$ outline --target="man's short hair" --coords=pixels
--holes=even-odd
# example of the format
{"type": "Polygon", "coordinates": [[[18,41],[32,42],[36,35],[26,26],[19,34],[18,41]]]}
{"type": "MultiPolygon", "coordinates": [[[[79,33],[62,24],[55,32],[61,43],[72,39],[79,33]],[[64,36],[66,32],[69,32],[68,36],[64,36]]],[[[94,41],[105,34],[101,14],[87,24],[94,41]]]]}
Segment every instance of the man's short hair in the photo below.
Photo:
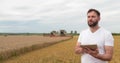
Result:
{"type": "Polygon", "coordinates": [[[87,14],[93,11],[99,16],[100,16],[100,12],[98,10],[94,9],[89,9],[87,13],[87,14]]]}

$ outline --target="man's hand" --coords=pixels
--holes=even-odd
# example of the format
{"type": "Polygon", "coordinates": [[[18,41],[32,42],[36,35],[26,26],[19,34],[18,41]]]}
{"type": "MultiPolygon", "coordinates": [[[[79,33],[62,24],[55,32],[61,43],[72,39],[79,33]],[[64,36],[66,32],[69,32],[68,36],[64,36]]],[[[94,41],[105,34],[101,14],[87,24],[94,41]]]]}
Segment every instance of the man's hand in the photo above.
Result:
{"type": "Polygon", "coordinates": [[[83,48],[80,47],[80,43],[77,42],[76,46],[75,47],[75,53],[78,54],[84,53],[83,48]]]}
{"type": "Polygon", "coordinates": [[[110,61],[112,59],[113,51],[113,47],[111,46],[105,46],[105,54],[99,54],[98,49],[94,50],[91,50],[91,49],[87,47],[83,49],[84,52],[89,54],[94,57],[105,61],[110,61]]]}
{"type": "Polygon", "coordinates": [[[85,53],[87,53],[96,58],[99,52],[98,53],[98,49],[94,50],[89,49],[91,48],[85,47],[84,50],[85,53]]]}

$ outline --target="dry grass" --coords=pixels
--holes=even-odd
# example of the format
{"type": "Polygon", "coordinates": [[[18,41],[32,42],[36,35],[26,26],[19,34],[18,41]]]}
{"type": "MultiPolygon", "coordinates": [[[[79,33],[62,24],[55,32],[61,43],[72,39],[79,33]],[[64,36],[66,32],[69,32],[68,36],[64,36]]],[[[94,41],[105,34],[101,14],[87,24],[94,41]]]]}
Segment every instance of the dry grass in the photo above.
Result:
{"type": "Polygon", "coordinates": [[[30,46],[34,44],[38,44],[51,42],[63,40],[68,38],[70,37],[51,37],[37,36],[11,36],[3,37],[5,36],[0,36],[0,51],[2,51],[11,49],[20,48],[26,46],[30,46]]]}
{"type": "Polygon", "coordinates": [[[0,36],[0,60],[6,59],[12,56],[16,56],[23,53],[34,50],[35,49],[42,48],[50,45],[58,42],[64,40],[71,38],[69,37],[51,37],[47,36],[49,37],[39,36],[31,35],[33,36],[10,36],[4,37],[6,36],[0,36]]]}
{"type": "Polygon", "coordinates": [[[74,53],[74,48],[77,38],[78,37],[73,37],[75,38],[68,41],[62,42],[58,44],[56,44],[52,46],[47,47],[39,50],[36,50],[32,52],[30,52],[24,55],[18,56],[14,58],[12,58],[4,62],[5,63],[79,63],[80,62],[79,58],[80,60],[80,56],[75,54],[74,53]]]}
{"type": "Polygon", "coordinates": [[[115,41],[114,46],[115,44],[114,49],[114,53],[112,61],[109,62],[112,63],[120,63],[120,36],[114,36],[115,41]]]}
{"type": "MultiPolygon", "coordinates": [[[[74,48],[78,37],[75,36],[74,38],[68,41],[63,42],[56,44],[52,46],[51,46],[41,49],[36,50],[32,52],[30,52],[26,54],[12,58],[3,62],[4,63],[80,63],[80,55],[76,55],[74,52],[74,48]]],[[[114,36],[115,40],[114,55],[112,61],[109,62],[112,63],[119,63],[120,61],[120,55],[119,57],[120,53],[120,36],[114,36]]]]}

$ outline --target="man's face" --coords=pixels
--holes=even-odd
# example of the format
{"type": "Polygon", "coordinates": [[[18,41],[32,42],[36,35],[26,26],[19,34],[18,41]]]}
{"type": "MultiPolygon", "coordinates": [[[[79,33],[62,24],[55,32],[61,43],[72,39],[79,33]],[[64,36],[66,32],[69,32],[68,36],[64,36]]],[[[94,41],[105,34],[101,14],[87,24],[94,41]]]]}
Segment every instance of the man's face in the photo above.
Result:
{"type": "Polygon", "coordinates": [[[90,11],[87,15],[87,19],[89,27],[96,27],[94,26],[98,25],[98,20],[99,22],[100,18],[93,10],[91,13],[90,11]]]}

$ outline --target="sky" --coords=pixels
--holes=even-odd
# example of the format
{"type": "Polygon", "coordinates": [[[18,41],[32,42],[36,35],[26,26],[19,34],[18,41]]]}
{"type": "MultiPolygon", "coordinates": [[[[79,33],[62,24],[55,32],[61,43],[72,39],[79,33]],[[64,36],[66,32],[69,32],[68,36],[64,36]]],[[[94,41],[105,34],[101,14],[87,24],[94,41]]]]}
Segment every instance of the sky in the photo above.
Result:
{"type": "Polygon", "coordinates": [[[48,33],[54,30],[57,31],[61,30],[65,30],[69,33],[71,30],[75,31],[79,32],[78,33],[87,28],[88,28],[87,21],[87,14],[88,9],[93,8],[99,10],[101,13],[101,19],[99,24],[100,26],[105,28],[113,33],[120,33],[120,20],[119,22],[120,14],[120,0],[84,0],[0,0],[0,33],[48,33]]]}

